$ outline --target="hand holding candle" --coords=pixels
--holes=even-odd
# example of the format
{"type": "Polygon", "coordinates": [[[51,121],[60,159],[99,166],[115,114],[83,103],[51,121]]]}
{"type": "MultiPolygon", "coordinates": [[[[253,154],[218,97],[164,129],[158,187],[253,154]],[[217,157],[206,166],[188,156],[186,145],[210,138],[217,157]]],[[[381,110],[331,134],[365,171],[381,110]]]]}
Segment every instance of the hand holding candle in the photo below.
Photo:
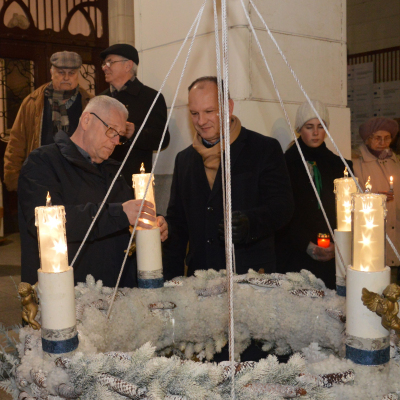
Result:
{"type": "Polygon", "coordinates": [[[153,226],[149,224],[150,221],[154,223],[156,220],[156,213],[154,209],[154,204],[148,201],[144,201],[143,208],[139,217],[139,212],[142,200],[130,200],[122,204],[123,210],[127,216],[130,224],[134,226],[138,217],[139,221],[137,226],[146,229],[151,229],[153,226]]]}

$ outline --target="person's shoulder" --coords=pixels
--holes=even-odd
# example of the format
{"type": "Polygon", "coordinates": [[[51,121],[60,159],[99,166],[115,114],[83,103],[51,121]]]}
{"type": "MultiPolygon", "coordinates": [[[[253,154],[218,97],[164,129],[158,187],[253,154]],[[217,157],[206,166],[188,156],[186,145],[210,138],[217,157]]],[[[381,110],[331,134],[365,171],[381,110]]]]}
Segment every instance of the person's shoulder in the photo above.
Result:
{"type": "Polygon", "coordinates": [[[47,83],[40,86],[40,87],[36,89],[25,97],[21,104],[21,107],[24,107],[28,102],[32,101],[36,101],[39,97],[44,96],[44,91],[46,87],[47,87],[49,83],[47,83]]]}
{"type": "Polygon", "coordinates": [[[90,93],[85,89],[80,86],[79,85],[79,90],[78,88],[80,95],[81,93],[82,98],[88,101],[89,100],[94,97],[94,95],[90,93]]]}
{"type": "Polygon", "coordinates": [[[248,129],[242,126],[241,132],[240,135],[242,135],[242,140],[248,140],[253,145],[258,147],[259,146],[263,148],[263,149],[268,148],[272,150],[276,150],[277,148],[281,149],[280,142],[276,139],[262,134],[248,129]]]}
{"type": "Polygon", "coordinates": [[[31,165],[51,164],[54,162],[54,158],[59,154],[58,146],[54,143],[42,146],[33,150],[28,156],[25,161],[21,170],[21,174],[25,168],[23,167],[27,168],[31,165]]]}
{"type": "Polygon", "coordinates": [[[176,156],[176,159],[182,160],[188,158],[188,157],[192,157],[195,152],[197,154],[196,150],[194,149],[192,144],[190,145],[184,149],[178,152],[176,156]]]}

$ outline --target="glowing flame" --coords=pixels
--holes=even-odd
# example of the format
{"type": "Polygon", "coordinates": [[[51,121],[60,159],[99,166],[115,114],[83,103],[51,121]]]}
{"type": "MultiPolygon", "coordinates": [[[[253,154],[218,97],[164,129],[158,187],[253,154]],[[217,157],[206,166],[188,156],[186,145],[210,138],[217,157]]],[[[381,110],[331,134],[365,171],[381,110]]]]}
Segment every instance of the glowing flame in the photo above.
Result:
{"type": "Polygon", "coordinates": [[[52,206],[51,200],[51,196],[50,196],[49,192],[47,192],[46,201],[46,206],[52,206]]]}
{"type": "Polygon", "coordinates": [[[393,176],[390,176],[390,183],[393,184],[393,176]]]}
{"type": "Polygon", "coordinates": [[[59,266],[52,265],[53,272],[60,272],[61,268],[60,264],[57,265],[59,266]]]}
{"type": "Polygon", "coordinates": [[[370,176],[369,176],[367,181],[365,185],[366,191],[367,192],[371,192],[372,186],[370,182],[370,176]]]}
{"type": "Polygon", "coordinates": [[[62,221],[56,216],[48,216],[48,217],[47,221],[46,221],[43,223],[51,228],[49,229],[55,229],[60,225],[62,221]]]}
{"type": "Polygon", "coordinates": [[[344,177],[348,177],[348,171],[346,166],[344,172],[344,177]]]}
{"type": "Polygon", "coordinates": [[[53,239],[53,242],[54,246],[52,249],[56,251],[56,254],[65,254],[67,251],[67,246],[62,237],[58,241],[53,239]]]}
{"type": "Polygon", "coordinates": [[[374,229],[372,228],[379,226],[374,224],[374,217],[369,218],[371,219],[365,218],[365,222],[366,222],[364,226],[368,229],[374,229]]]}
{"type": "Polygon", "coordinates": [[[371,239],[371,235],[368,235],[368,236],[363,233],[362,232],[362,237],[363,237],[362,241],[357,242],[363,244],[363,247],[368,246],[370,246],[372,242],[371,239]]]}
{"type": "Polygon", "coordinates": [[[143,175],[145,173],[145,169],[143,161],[141,164],[140,171],[143,175]]]}

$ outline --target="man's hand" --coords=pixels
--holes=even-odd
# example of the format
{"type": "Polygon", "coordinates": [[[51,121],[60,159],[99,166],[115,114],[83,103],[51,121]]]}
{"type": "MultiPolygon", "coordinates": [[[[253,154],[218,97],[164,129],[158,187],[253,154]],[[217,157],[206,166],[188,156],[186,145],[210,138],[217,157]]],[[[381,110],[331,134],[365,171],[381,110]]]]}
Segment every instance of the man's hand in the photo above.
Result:
{"type": "MultiPolygon", "coordinates": [[[[245,214],[240,211],[234,211],[232,214],[232,244],[242,244],[246,241],[249,231],[249,219],[245,214]]],[[[219,225],[218,231],[220,240],[223,241],[225,240],[224,221],[222,220],[219,225]]]]}
{"type": "Polygon", "coordinates": [[[394,199],[394,195],[393,191],[380,191],[382,192],[377,192],[378,194],[382,194],[386,195],[387,199],[387,202],[393,201],[394,199]]]}
{"type": "Polygon", "coordinates": [[[136,223],[137,218],[140,218],[138,224],[137,226],[146,229],[151,229],[152,227],[151,225],[147,224],[140,220],[141,219],[146,219],[150,221],[156,221],[156,214],[154,210],[154,206],[150,201],[145,201],[140,216],[139,215],[139,211],[142,200],[140,199],[138,200],[130,200],[122,204],[123,210],[127,216],[130,224],[133,225],[136,223]]]}
{"type": "Polygon", "coordinates": [[[128,140],[133,136],[135,129],[135,124],[127,121],[126,124],[126,137],[128,140]]]}
{"type": "Polygon", "coordinates": [[[322,247],[318,246],[312,242],[310,242],[308,246],[306,251],[309,256],[315,260],[325,262],[330,260],[335,257],[335,247],[334,243],[330,243],[329,247],[327,248],[322,247]]]}
{"type": "Polygon", "coordinates": [[[168,237],[168,225],[164,217],[162,216],[158,216],[157,219],[157,226],[160,228],[161,240],[163,243],[168,237]]]}

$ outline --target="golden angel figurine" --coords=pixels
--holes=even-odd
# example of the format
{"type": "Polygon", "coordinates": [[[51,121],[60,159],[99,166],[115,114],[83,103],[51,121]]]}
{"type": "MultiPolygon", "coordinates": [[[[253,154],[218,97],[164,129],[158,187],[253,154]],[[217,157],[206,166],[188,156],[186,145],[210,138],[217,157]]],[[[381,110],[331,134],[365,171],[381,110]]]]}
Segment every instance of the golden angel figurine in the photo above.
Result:
{"type": "Polygon", "coordinates": [[[400,334],[400,319],[397,315],[399,311],[398,299],[400,298],[400,287],[396,284],[390,284],[385,289],[382,296],[378,295],[377,293],[371,292],[364,288],[362,290],[362,300],[364,305],[370,310],[376,313],[377,315],[382,317],[381,322],[382,326],[390,331],[391,329],[395,330],[397,334],[400,334]]]}
{"type": "Polygon", "coordinates": [[[22,311],[22,316],[23,320],[29,324],[33,329],[38,330],[42,327],[35,319],[38,311],[38,300],[35,289],[36,285],[33,286],[28,283],[21,282],[18,287],[18,291],[21,297],[22,311]]]}

